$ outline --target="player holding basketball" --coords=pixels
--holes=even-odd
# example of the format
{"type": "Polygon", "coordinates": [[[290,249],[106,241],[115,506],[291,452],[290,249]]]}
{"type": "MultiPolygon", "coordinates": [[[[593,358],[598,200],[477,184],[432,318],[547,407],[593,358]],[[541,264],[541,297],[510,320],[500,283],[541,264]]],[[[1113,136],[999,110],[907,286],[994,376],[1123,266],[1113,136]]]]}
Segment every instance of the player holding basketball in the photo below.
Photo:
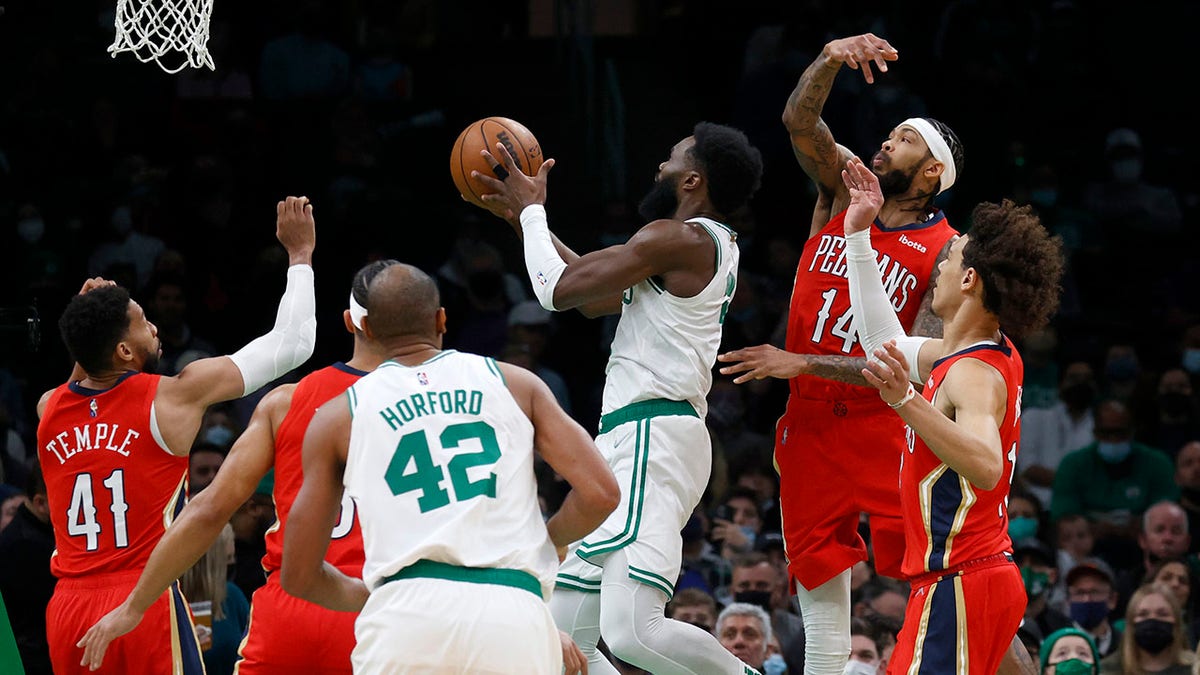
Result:
{"type": "Polygon", "coordinates": [[[761,177],[761,157],[738,129],[703,122],[672,148],[639,212],[649,221],[625,243],[579,256],[549,232],[545,208],[547,174],[554,160],[547,160],[533,179],[520,172],[503,146],[496,147],[509,176],[503,181],[474,174],[495,193],[482,196],[493,212],[509,221],[523,240],[525,263],[536,295],[545,308],[560,311],[578,307],[587,316],[621,313],[608,363],[597,442],[622,487],[621,504],[598,530],[573,546],[560,570],[551,605],[557,625],[571,633],[589,660],[591,674],[614,675],[617,671],[596,648],[601,635],[616,657],[654,673],[742,674],[754,671],[724,649],[714,636],[692,625],[665,618],[664,609],[680,572],[682,543],[680,531],[704,492],[710,475],[711,441],[705,422],[706,400],[726,309],[735,290],[739,256],[735,233],[720,222],[749,201],[761,177]]]}
{"type": "Polygon", "coordinates": [[[862,374],[909,426],[899,481],[907,544],[902,570],[911,587],[907,613],[887,672],[946,672],[995,673],[1011,645],[1026,606],[1021,573],[1013,562],[1007,527],[1007,503],[1019,442],[1023,365],[1012,341],[1044,326],[1057,308],[1063,264],[1060,240],[1052,239],[1030,207],[1019,207],[1010,201],[979,204],[972,213],[970,234],[955,239],[935,287],[933,310],[944,324],[942,340],[905,335],[878,274],[877,252],[871,248],[872,224],[884,200],[876,175],[855,157],[842,174],[851,200],[844,223],[850,291],[864,347],[872,356],[862,374]],[[919,397],[908,380],[925,384],[919,397]]]}
{"type": "Polygon", "coordinates": [[[292,510],[284,542],[282,582],[286,591],[338,611],[360,611],[352,660],[354,673],[529,673],[559,675],[564,661],[558,633],[544,600],[550,591],[557,560],[554,550],[594,529],[615,507],[620,490],[586,431],[562,410],[548,387],[530,371],[481,356],[440,348],[447,320],[434,281],[414,266],[393,265],[380,272],[370,285],[363,331],[388,360],[315,412],[303,443],[303,483],[292,510]],[[343,485],[358,507],[366,555],[362,579],[352,578],[323,560],[343,497],[343,485]],[[540,454],[572,487],[558,512],[543,524],[533,469],[535,441],[540,454]]]}
{"type": "MultiPolygon", "coordinates": [[[[77,366],[68,382],[45,394],[39,402],[38,458],[45,477],[56,542],[51,568],[58,581],[47,610],[47,634],[55,673],[85,672],[77,641],[100,616],[128,596],[157,541],[184,504],[189,451],[207,406],[248,394],[303,363],[312,353],[315,337],[315,304],[311,258],[316,239],[312,208],[305,197],[288,197],[277,205],[277,237],[289,254],[287,285],[279,305],[274,328],[231,355],[196,360],[172,378],[153,374],[160,349],[155,328],[125,289],[100,279],[91,279],[65,309],[59,322],[62,337],[77,366]]],[[[141,625],[111,649],[103,673],[202,673],[203,667],[188,608],[176,584],[154,598],[141,625]]]]}
{"type": "MultiPolygon", "coordinates": [[[[381,363],[386,356],[361,332],[370,283],[379,272],[398,261],[384,260],[370,263],[357,272],[352,282],[348,309],[343,311],[343,324],[354,337],[352,357],[306,375],[297,383],[277,386],[259,402],[244,432],[237,439],[213,482],[188,504],[155,548],[130,596],[88,631],[79,644],[84,647],[83,664],[99,667],[110,642],[137,626],[152,602],[203,555],[223,526],[250,497],[266,473],[274,468],[274,499],[277,523],[267,532],[263,566],[268,582],[253,594],[252,619],[236,670],[240,675],[305,672],[315,675],[350,675],[350,653],[354,646],[354,613],[334,612],[284,593],[279,581],[284,536],[289,512],[302,483],[301,448],[304,433],[316,407],[344,392],[347,387],[381,363]]],[[[349,576],[361,576],[364,556],[361,533],[355,514],[354,503],[346,497],[325,560],[349,576]]]]}
{"type": "MultiPolygon", "coordinates": [[[[861,71],[868,84],[875,82],[872,65],[882,71],[899,55],[886,40],[868,34],[831,41],[802,75],[783,114],[797,160],[819,190],[811,228],[796,274],[789,313],[785,351],[766,344],[720,354],[721,374],[736,374],[735,382],[772,377],[790,379],[787,407],[776,427],[775,459],[781,478],[782,519],[789,568],[805,625],[806,649],[805,674],[841,675],[850,653],[850,568],[868,555],[858,530],[861,511],[869,514],[877,572],[897,578],[904,545],[896,480],[904,429],[859,374],[866,360],[855,333],[855,315],[850,305],[844,257],[843,219],[850,199],[839,172],[852,153],[836,143],[820,114],[835,77],[845,63],[861,71]]],[[[875,246],[883,253],[879,264],[893,309],[903,326],[918,335],[938,335],[939,325],[930,308],[938,261],[945,259],[954,230],[933,199],[954,184],[962,169],[962,148],[950,128],[931,118],[910,118],[895,126],[874,156],[871,167],[880,177],[884,199],[875,227],[875,246]]]]}

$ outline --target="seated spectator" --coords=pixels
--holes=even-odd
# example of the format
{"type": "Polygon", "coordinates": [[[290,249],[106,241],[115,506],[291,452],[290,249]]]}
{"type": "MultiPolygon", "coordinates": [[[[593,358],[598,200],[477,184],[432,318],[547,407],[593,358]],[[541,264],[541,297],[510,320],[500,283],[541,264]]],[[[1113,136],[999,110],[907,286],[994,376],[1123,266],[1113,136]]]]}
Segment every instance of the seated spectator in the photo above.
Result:
{"type": "Polygon", "coordinates": [[[1144,418],[1138,425],[1137,439],[1143,443],[1164,450],[1173,460],[1185,443],[1200,437],[1200,411],[1188,373],[1181,368],[1172,368],[1163,372],[1159,378],[1152,403],[1143,414],[1144,418]]]}
{"type": "Polygon", "coordinates": [[[761,672],[767,656],[767,647],[772,635],[769,618],[761,607],[745,603],[734,603],[727,606],[718,616],[716,624],[716,633],[719,640],[726,649],[745,663],[761,672]]]}
{"type": "Polygon", "coordinates": [[[197,614],[196,631],[203,653],[206,675],[232,675],[238,656],[239,646],[248,629],[250,617],[250,603],[239,587],[227,578],[229,568],[233,565],[235,552],[233,528],[227,523],[209,549],[179,580],[180,589],[197,614]]]}
{"type": "Polygon", "coordinates": [[[148,299],[145,309],[148,319],[155,324],[162,351],[158,364],[157,373],[170,376],[176,375],[189,363],[198,359],[217,355],[217,350],[210,341],[196,334],[188,320],[188,301],[184,282],[170,277],[152,278],[146,290],[148,299]]]}
{"type": "Polygon", "coordinates": [[[714,515],[710,535],[714,543],[720,542],[721,557],[732,560],[738,555],[751,551],[762,528],[762,518],[759,509],[757,494],[752,489],[736,486],[728,491],[714,515]]]}
{"type": "Polygon", "coordinates": [[[1088,633],[1073,627],[1066,627],[1048,635],[1041,645],[1039,658],[1040,670],[1043,675],[1098,675],[1101,658],[1094,641],[1088,633]]]}
{"type": "Polygon", "coordinates": [[[1067,454],[1092,442],[1094,421],[1093,407],[1099,390],[1092,367],[1085,361],[1075,361],[1065,366],[1058,384],[1058,400],[1048,407],[1023,410],[1019,453],[1017,460],[1019,474],[1027,488],[1046,506],[1051,503],[1051,490],[1058,467],[1067,454]]]}
{"type": "Polygon", "coordinates": [[[1148,507],[1158,501],[1179,499],[1179,489],[1174,480],[1174,469],[1169,459],[1160,451],[1133,441],[1132,419],[1128,407],[1119,401],[1106,400],[1096,408],[1095,442],[1066,455],[1055,477],[1051,506],[1052,519],[1056,521],[1066,515],[1084,514],[1093,522],[1097,553],[1119,566],[1135,562],[1128,557],[1129,546],[1136,538],[1138,520],[1148,507]]]}
{"type": "Polygon", "coordinates": [[[902,622],[904,618],[909,592],[906,584],[891,578],[877,576],[864,584],[860,591],[860,599],[855,604],[852,610],[853,615],[870,621],[874,615],[881,615],[902,622]]]}
{"type": "Polygon", "coordinates": [[[1036,626],[1038,636],[1045,636],[1059,629],[1073,625],[1071,619],[1050,602],[1051,593],[1059,580],[1059,572],[1053,552],[1045,543],[1035,538],[1028,538],[1014,543],[1014,561],[1021,571],[1025,586],[1028,601],[1025,613],[1025,624],[1036,626]]]}
{"type": "Polygon", "coordinates": [[[731,577],[731,561],[720,556],[716,546],[712,543],[706,527],[707,521],[698,508],[685,524],[681,532],[683,542],[682,553],[681,574],[676,586],[677,592],[687,588],[696,588],[711,595],[719,588],[726,585],[731,577]]]}
{"type": "MultiPolygon", "coordinates": [[[[1057,566],[1060,571],[1072,569],[1078,564],[1094,556],[1094,540],[1091,524],[1085,516],[1078,514],[1064,516],[1058,521],[1056,529],[1056,554],[1057,566]]],[[[1057,585],[1061,590],[1062,597],[1066,597],[1065,575],[1060,575],[1057,585]]]]}
{"type": "Polygon", "coordinates": [[[1171,591],[1161,586],[1148,584],[1135,591],[1129,602],[1125,615],[1126,626],[1118,651],[1102,659],[1101,673],[1119,675],[1146,673],[1158,675],[1191,675],[1194,657],[1185,647],[1181,611],[1171,591]]]}
{"type": "MultiPolygon", "coordinates": [[[[1183,445],[1176,457],[1175,481],[1180,490],[1180,497],[1179,504],[1187,514],[1189,532],[1194,531],[1200,523],[1200,440],[1193,440],[1183,445]]],[[[1194,553],[1200,550],[1200,537],[1192,537],[1189,546],[1189,552],[1194,553]]]]}
{"type": "Polygon", "coordinates": [[[876,675],[882,660],[880,647],[874,633],[865,621],[860,618],[852,618],[850,627],[851,649],[848,661],[844,671],[845,675],[876,675]]]}
{"type": "Polygon", "coordinates": [[[1123,613],[1129,598],[1135,590],[1147,581],[1149,571],[1160,561],[1184,556],[1190,544],[1186,513],[1176,502],[1162,501],[1151,506],[1143,515],[1137,541],[1140,558],[1136,565],[1123,568],[1117,577],[1118,602],[1117,613],[1123,613]]]}
{"type": "Polygon", "coordinates": [[[803,622],[800,616],[791,610],[785,572],[776,567],[765,554],[757,551],[741,555],[733,559],[732,578],[728,588],[720,595],[730,603],[751,604],[762,608],[769,615],[773,634],[778,638],[782,651],[789,651],[797,640],[803,641],[803,622]]]}
{"type": "Polygon", "coordinates": [[[1162,585],[1172,592],[1182,611],[1184,629],[1185,647],[1190,650],[1195,650],[1200,636],[1200,621],[1196,598],[1191,592],[1192,588],[1197,588],[1197,577],[1192,567],[1185,558],[1175,557],[1162,560],[1152,566],[1146,576],[1147,583],[1162,585]]]}
{"type": "Polygon", "coordinates": [[[1097,558],[1077,564],[1066,574],[1070,616],[1077,626],[1087,632],[1093,639],[1102,658],[1116,652],[1121,645],[1121,632],[1109,621],[1109,617],[1117,605],[1117,595],[1115,585],[1115,575],[1105,562],[1097,558]]]}
{"type": "Polygon", "coordinates": [[[698,588],[683,588],[676,592],[666,607],[666,617],[672,619],[693,625],[711,634],[715,634],[715,624],[717,615],[716,602],[711,595],[698,588]]]}

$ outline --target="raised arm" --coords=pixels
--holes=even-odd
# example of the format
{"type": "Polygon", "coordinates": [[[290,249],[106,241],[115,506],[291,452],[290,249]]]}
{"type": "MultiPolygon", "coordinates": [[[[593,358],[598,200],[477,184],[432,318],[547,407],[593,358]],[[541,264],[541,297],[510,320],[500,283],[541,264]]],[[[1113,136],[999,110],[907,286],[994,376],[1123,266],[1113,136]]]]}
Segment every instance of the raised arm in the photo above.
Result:
{"type": "Polygon", "coordinates": [[[568,544],[583,538],[601,524],[618,504],[620,493],[615,477],[593,442],[591,435],[562,409],[545,383],[530,371],[502,362],[500,366],[513,397],[529,417],[535,428],[534,444],[541,457],[572,487],[560,507],[547,523],[547,530],[562,559],[568,544]]]}
{"type": "Polygon", "coordinates": [[[198,561],[217,538],[222,528],[253,493],[258,483],[273,465],[275,433],[289,406],[294,385],[284,385],[268,393],[256,407],[247,427],[234,444],[212,483],[188,503],[157,544],[135,586],[126,600],[90,628],[77,645],[85,649],[81,665],[96,669],[101,665],[105,652],[112,641],[134,629],[140,622],[145,612],[171,584],[198,561]]]}
{"type": "Polygon", "coordinates": [[[362,580],[349,577],[323,559],[339,514],[343,488],[343,479],[350,435],[351,416],[347,395],[343,394],[322,405],[312,419],[306,432],[303,445],[303,484],[288,515],[281,572],[281,583],[287,593],[333,610],[356,612],[365,604],[369,592],[362,580]]]}
{"type": "Polygon", "coordinates": [[[311,263],[315,240],[315,226],[311,205],[305,197],[289,197],[277,204],[277,238],[290,254],[286,288],[277,310],[275,324],[270,332],[255,339],[232,355],[201,359],[188,364],[177,376],[161,380],[155,403],[160,420],[169,418],[173,424],[161,426],[163,437],[172,452],[183,454],[189,448],[205,408],[215,403],[245,396],[304,363],[313,353],[316,332],[315,295],[311,263]]]}
{"type": "Polygon", "coordinates": [[[843,64],[849,64],[851,68],[861,69],[867,84],[874,83],[872,63],[882,72],[887,72],[887,62],[898,59],[898,52],[885,40],[869,33],[862,35],[834,40],[825,45],[821,53],[804,72],[788,100],[781,119],[789,133],[794,154],[804,171],[814,182],[818,190],[818,206],[833,213],[839,212],[845,203],[845,192],[840,179],[840,172],[850,154],[846,149],[836,144],[832,134],[820,115],[838,72],[843,64]]]}

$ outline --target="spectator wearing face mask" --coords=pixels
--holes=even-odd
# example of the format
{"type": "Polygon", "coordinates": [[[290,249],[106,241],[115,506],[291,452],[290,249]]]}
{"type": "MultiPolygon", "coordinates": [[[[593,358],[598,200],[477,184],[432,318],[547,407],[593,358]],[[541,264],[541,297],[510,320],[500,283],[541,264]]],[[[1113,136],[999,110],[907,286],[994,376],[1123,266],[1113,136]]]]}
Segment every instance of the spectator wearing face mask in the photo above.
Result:
{"type": "Polygon", "coordinates": [[[1109,621],[1109,615],[1116,608],[1117,596],[1115,588],[1115,577],[1111,568],[1102,560],[1093,558],[1080,564],[1068,571],[1066,579],[1070,604],[1069,613],[1076,626],[1086,632],[1095,642],[1099,655],[1103,657],[1116,652],[1120,647],[1122,633],[1109,621]]]}
{"type": "Polygon", "coordinates": [[[1125,614],[1126,626],[1119,651],[1102,659],[1101,674],[1126,675],[1146,674],[1161,675],[1192,675],[1193,655],[1185,646],[1181,611],[1173,593],[1165,586],[1150,583],[1138,589],[1131,598],[1125,614]]]}
{"type": "Polygon", "coordinates": [[[1092,520],[1096,541],[1095,546],[1097,553],[1119,566],[1137,564],[1137,558],[1129,556],[1138,531],[1138,520],[1150,505],[1163,500],[1177,501],[1180,491],[1174,480],[1174,466],[1163,452],[1133,441],[1132,419],[1128,407],[1120,401],[1106,400],[1097,407],[1093,443],[1068,454],[1062,461],[1055,477],[1051,506],[1051,517],[1054,522],[1066,515],[1081,514],[1092,520]]]}
{"type": "Polygon", "coordinates": [[[753,489],[740,486],[735,486],[729,490],[713,518],[710,536],[714,542],[720,542],[721,557],[731,560],[741,554],[751,551],[762,528],[762,518],[756,493],[753,489]]]}
{"type": "Polygon", "coordinates": [[[849,658],[844,670],[844,675],[876,675],[879,671],[882,658],[882,652],[877,637],[866,622],[856,617],[851,619],[850,634],[850,641],[851,649],[849,658]]]}
{"type": "Polygon", "coordinates": [[[754,605],[762,608],[770,618],[772,633],[778,640],[782,651],[789,653],[798,641],[802,646],[804,638],[803,621],[799,615],[791,610],[787,590],[785,573],[775,566],[764,553],[756,551],[741,555],[734,559],[731,583],[723,596],[732,602],[754,605]]]}
{"type": "Polygon", "coordinates": [[[1074,625],[1071,618],[1057,608],[1050,605],[1049,598],[1059,579],[1059,573],[1053,552],[1045,543],[1035,538],[1028,538],[1014,543],[1014,561],[1020,569],[1025,586],[1027,597],[1024,624],[1036,626],[1038,635],[1047,635],[1061,628],[1074,625]]]}
{"type": "Polygon", "coordinates": [[[1051,492],[1056,472],[1062,460],[1068,453],[1092,442],[1094,422],[1093,409],[1099,390],[1093,369],[1087,361],[1073,361],[1065,367],[1059,380],[1057,401],[1049,408],[1023,409],[1019,452],[1017,458],[1017,469],[1027,488],[1045,505],[1051,502],[1051,492]]]}
{"type": "Polygon", "coordinates": [[[1181,447],[1186,443],[1200,437],[1200,408],[1188,373],[1183,368],[1172,368],[1163,372],[1158,380],[1153,400],[1144,415],[1144,421],[1138,425],[1138,440],[1151,446],[1163,449],[1172,459],[1176,457],[1181,447]]]}
{"type": "Polygon", "coordinates": [[[1052,633],[1043,641],[1040,650],[1040,672],[1044,675],[1097,675],[1101,658],[1094,641],[1086,632],[1074,627],[1066,627],[1052,633]]]}
{"type": "Polygon", "coordinates": [[[1180,360],[1180,366],[1187,372],[1194,383],[1200,379],[1200,323],[1193,323],[1184,330],[1180,360]]]}

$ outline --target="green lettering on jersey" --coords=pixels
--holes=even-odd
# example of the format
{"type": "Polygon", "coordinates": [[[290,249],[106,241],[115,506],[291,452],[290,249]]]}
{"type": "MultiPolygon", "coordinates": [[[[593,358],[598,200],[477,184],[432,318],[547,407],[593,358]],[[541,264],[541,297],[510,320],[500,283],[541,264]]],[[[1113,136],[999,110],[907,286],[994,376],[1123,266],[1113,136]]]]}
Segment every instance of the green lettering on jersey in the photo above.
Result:
{"type": "MultiPolygon", "coordinates": [[[[449,450],[461,447],[470,448],[451,457],[446,466],[449,472],[454,493],[453,501],[460,502],[481,496],[496,498],[497,475],[492,471],[485,477],[472,481],[467,469],[495,464],[502,455],[494,428],[482,420],[447,426],[437,438],[443,449],[449,450]]],[[[443,507],[453,502],[449,493],[442,485],[447,471],[434,461],[425,430],[406,434],[401,438],[385,472],[384,478],[394,496],[416,491],[420,492],[417,502],[422,514],[443,507]]],[[[459,405],[457,394],[462,393],[462,403],[467,402],[466,392],[458,391],[455,397],[455,408],[459,405]]]]}

